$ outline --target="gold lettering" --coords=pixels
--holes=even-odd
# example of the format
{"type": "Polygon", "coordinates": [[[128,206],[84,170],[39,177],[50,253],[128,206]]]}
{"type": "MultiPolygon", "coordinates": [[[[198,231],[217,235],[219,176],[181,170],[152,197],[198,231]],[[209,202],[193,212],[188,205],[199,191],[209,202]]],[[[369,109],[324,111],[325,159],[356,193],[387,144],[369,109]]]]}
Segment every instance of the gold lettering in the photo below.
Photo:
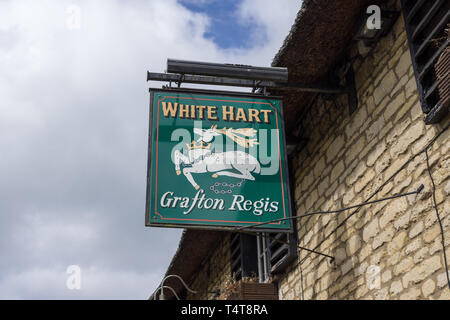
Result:
{"type": "Polygon", "coordinates": [[[260,110],[260,112],[264,114],[264,123],[270,123],[270,121],[269,114],[273,111],[271,110],[260,110]]]}
{"type": "Polygon", "coordinates": [[[231,106],[229,108],[229,110],[227,110],[228,107],[226,106],[222,106],[222,117],[224,121],[234,121],[234,108],[235,107],[231,106]]]}
{"type": "Polygon", "coordinates": [[[191,114],[190,118],[195,119],[196,119],[196,107],[195,105],[191,105],[191,114]]]}
{"type": "Polygon", "coordinates": [[[206,107],[207,106],[196,106],[199,112],[199,119],[204,120],[205,118],[204,111],[206,107]]]}
{"type": "Polygon", "coordinates": [[[169,113],[172,118],[175,118],[176,116],[177,111],[178,103],[174,103],[174,105],[173,106],[171,102],[168,102],[166,105],[166,102],[162,102],[163,110],[164,117],[169,117],[169,113]]]}
{"type": "Polygon", "coordinates": [[[238,108],[237,110],[236,121],[241,121],[241,120],[245,122],[247,122],[245,110],[242,108],[238,108]]]}
{"type": "Polygon", "coordinates": [[[259,117],[259,111],[256,109],[249,109],[249,113],[248,120],[250,122],[254,122],[253,118],[255,118],[256,122],[260,123],[261,121],[259,117]]]}
{"type": "Polygon", "coordinates": [[[179,106],[179,117],[182,118],[189,118],[189,105],[185,105],[181,104],[179,106]]]}
{"type": "Polygon", "coordinates": [[[208,120],[218,120],[216,112],[217,112],[217,107],[213,106],[208,106],[207,115],[208,120]]]}

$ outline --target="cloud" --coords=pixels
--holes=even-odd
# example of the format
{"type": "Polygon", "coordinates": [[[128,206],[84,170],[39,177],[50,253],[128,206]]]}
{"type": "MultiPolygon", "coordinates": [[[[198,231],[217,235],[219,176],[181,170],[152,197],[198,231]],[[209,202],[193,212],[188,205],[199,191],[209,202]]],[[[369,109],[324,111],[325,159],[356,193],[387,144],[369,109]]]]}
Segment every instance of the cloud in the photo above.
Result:
{"type": "Polygon", "coordinates": [[[191,4],[198,6],[203,6],[214,2],[221,1],[219,0],[179,0],[180,3],[191,4]]]}
{"type": "MultiPolygon", "coordinates": [[[[148,123],[148,87],[161,84],[145,82],[146,70],[162,72],[167,58],[268,65],[288,31],[288,27],[273,26],[266,13],[249,9],[252,1],[244,1],[240,15],[267,30],[269,42],[257,44],[251,50],[231,49],[223,50],[211,40],[204,37],[211,17],[190,11],[174,0],[94,1],[7,1],[0,2],[0,253],[0,298],[146,298],[158,284],[174,253],[180,236],[180,230],[144,228],[144,217],[148,123]],[[80,265],[86,278],[84,288],[76,293],[65,288],[66,267],[72,264],[80,265]]],[[[267,1],[257,6],[277,11],[267,1]]]]}
{"type": "Polygon", "coordinates": [[[252,37],[254,42],[254,47],[259,48],[263,50],[264,58],[270,60],[265,63],[270,66],[271,61],[281,46],[290,29],[301,6],[301,1],[281,0],[273,1],[249,0],[245,0],[240,3],[237,15],[241,24],[254,24],[252,37]]]}

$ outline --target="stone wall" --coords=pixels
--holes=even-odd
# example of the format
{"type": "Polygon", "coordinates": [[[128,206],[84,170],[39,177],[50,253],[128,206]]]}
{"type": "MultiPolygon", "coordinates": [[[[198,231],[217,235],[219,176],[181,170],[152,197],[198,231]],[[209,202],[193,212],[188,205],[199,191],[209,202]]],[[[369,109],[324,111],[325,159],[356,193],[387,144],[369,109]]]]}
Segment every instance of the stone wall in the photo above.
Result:
{"type": "Polygon", "coordinates": [[[199,292],[196,294],[187,293],[187,299],[196,299],[207,300],[218,299],[217,295],[212,292],[219,290],[223,292],[226,286],[230,283],[231,277],[230,254],[230,237],[228,233],[224,231],[223,237],[215,249],[211,251],[211,256],[206,257],[199,269],[193,282],[189,286],[194,290],[199,292]]]}
{"type": "MultiPolygon", "coordinates": [[[[336,101],[318,96],[308,113],[300,116],[298,128],[310,141],[295,157],[295,201],[298,215],[309,211],[338,209],[398,193],[414,191],[422,184],[426,187],[420,194],[377,203],[360,209],[341,213],[309,217],[298,221],[298,233],[299,245],[334,256],[336,260],[331,264],[328,258],[303,251],[299,251],[299,258],[278,278],[280,299],[450,299],[450,291],[447,286],[439,226],[433,204],[431,181],[427,170],[425,153],[416,156],[450,121],[449,115],[439,125],[425,126],[421,108],[403,21],[401,16],[388,36],[382,38],[371,53],[353,63],[359,104],[355,113],[349,115],[345,97],[341,97],[336,101]]],[[[436,198],[446,238],[447,257],[450,257],[450,168],[450,130],[446,130],[429,149],[431,171],[436,184],[436,198]]],[[[206,259],[192,285],[197,290],[212,290],[225,287],[230,275],[228,238],[224,238],[212,255],[206,259]]],[[[190,298],[214,298],[210,293],[198,295],[189,295],[190,298]]]]}
{"type": "MultiPolygon", "coordinates": [[[[424,123],[402,16],[400,17],[389,35],[381,40],[367,57],[355,61],[354,66],[359,106],[350,117],[343,99],[336,103],[318,98],[299,127],[309,136],[310,142],[295,158],[296,189],[295,194],[298,215],[309,211],[338,209],[402,192],[415,191],[422,183],[426,188],[419,194],[382,202],[344,213],[314,216],[298,221],[299,245],[334,256],[336,261],[330,264],[330,259],[303,251],[299,251],[299,260],[279,279],[280,299],[450,299],[450,293],[446,281],[440,231],[433,205],[432,190],[424,152],[409,161],[411,157],[421,151],[449,121],[449,116],[438,125],[428,126],[424,123]]],[[[429,151],[431,169],[436,185],[436,198],[446,237],[447,256],[450,256],[450,178],[450,130],[446,130],[433,144],[429,151]]]]}

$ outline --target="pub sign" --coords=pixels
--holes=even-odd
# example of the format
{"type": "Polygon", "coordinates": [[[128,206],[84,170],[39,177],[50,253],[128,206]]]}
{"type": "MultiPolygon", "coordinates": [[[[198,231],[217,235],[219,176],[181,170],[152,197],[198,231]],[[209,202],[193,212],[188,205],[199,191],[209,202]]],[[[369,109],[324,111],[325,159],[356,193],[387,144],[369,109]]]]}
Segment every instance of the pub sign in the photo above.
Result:
{"type": "MultiPolygon", "coordinates": [[[[251,94],[181,89],[150,89],[150,112],[148,162],[146,212],[146,226],[218,229],[230,229],[289,217],[291,213],[286,150],[281,98],[251,94]]],[[[292,231],[292,222],[288,219],[272,222],[247,230],[270,232],[292,231]]]]}

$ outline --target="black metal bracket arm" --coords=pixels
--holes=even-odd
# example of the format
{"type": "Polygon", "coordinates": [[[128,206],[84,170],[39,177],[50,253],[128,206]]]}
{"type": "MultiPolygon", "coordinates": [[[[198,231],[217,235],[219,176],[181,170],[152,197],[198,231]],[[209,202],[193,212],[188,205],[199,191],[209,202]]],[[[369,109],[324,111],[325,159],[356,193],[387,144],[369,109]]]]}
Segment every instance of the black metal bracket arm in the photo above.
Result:
{"type": "Polygon", "coordinates": [[[302,83],[288,82],[288,68],[284,67],[258,67],[247,65],[204,62],[169,59],[167,59],[167,73],[156,73],[147,71],[147,81],[158,81],[169,82],[169,88],[174,81],[180,87],[182,82],[196,84],[230,86],[243,87],[251,88],[253,93],[259,93],[262,95],[267,95],[267,89],[275,89],[276,91],[293,90],[329,94],[348,94],[349,109],[351,113],[357,108],[357,99],[353,69],[349,68],[330,85],[311,85],[302,83]],[[345,77],[345,86],[337,84],[345,77]]]}
{"type": "Polygon", "coordinates": [[[180,84],[181,82],[188,83],[210,85],[232,86],[252,88],[254,92],[258,89],[272,88],[286,90],[295,90],[309,92],[315,92],[333,94],[342,94],[350,92],[347,88],[338,86],[315,86],[289,82],[287,83],[268,81],[259,81],[244,79],[207,76],[182,74],[160,73],[156,73],[147,71],[147,81],[151,81],[174,82],[180,84]]]}
{"type": "Polygon", "coordinates": [[[265,67],[257,67],[242,65],[219,64],[215,63],[189,61],[168,59],[166,73],[156,73],[147,71],[147,81],[159,81],[168,82],[170,88],[173,81],[180,88],[182,82],[196,84],[230,86],[251,88],[253,93],[259,93],[264,96],[267,95],[267,89],[273,89],[277,91],[294,91],[311,92],[325,94],[346,94],[348,97],[348,106],[350,115],[356,110],[358,102],[353,69],[349,65],[345,70],[331,85],[312,85],[288,81],[288,72],[287,68],[265,67]],[[345,85],[338,84],[341,80],[345,85]]]}
{"type": "Polygon", "coordinates": [[[183,82],[187,83],[209,85],[215,85],[252,88],[252,92],[256,92],[259,88],[262,95],[267,95],[267,89],[286,90],[292,90],[306,92],[311,92],[327,94],[347,94],[348,100],[349,114],[353,113],[357,108],[358,103],[353,70],[350,68],[345,76],[345,86],[318,86],[292,82],[281,82],[262,80],[257,80],[234,78],[212,76],[184,74],[166,73],[156,73],[147,71],[147,81],[155,81],[168,82],[170,88],[172,82],[176,83],[179,88],[183,82]]]}
{"type": "Polygon", "coordinates": [[[299,246],[297,246],[299,249],[303,250],[319,255],[329,258],[331,260],[328,262],[333,263],[335,261],[335,257],[332,256],[318,251],[303,247],[299,246]]]}

